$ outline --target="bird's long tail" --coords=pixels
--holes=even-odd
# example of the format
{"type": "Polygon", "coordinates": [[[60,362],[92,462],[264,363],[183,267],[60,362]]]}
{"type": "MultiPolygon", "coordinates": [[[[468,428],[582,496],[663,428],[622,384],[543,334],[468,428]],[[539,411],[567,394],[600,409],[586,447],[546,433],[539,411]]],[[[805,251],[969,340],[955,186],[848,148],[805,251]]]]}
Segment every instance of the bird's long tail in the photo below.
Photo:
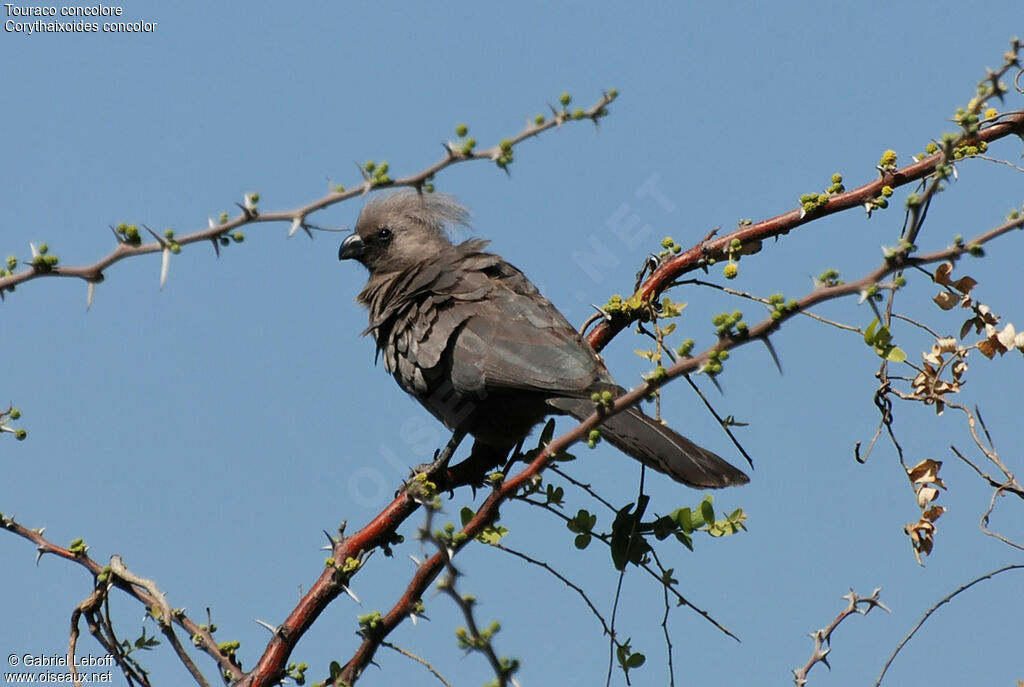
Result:
{"type": "MultiPolygon", "coordinates": [[[[716,488],[746,484],[750,477],[714,453],[699,446],[636,408],[629,408],[605,420],[599,429],[602,437],[615,447],[644,464],[671,477],[677,481],[695,488],[716,488]]],[[[586,398],[559,397],[547,400],[550,405],[580,420],[591,416],[596,408],[594,402],[586,398]]]]}

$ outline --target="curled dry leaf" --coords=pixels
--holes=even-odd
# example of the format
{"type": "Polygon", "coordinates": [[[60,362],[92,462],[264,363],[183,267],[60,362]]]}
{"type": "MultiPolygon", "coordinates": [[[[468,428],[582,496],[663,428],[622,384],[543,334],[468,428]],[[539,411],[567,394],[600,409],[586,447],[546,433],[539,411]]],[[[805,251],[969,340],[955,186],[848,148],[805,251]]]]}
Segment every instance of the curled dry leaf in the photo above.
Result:
{"type": "Polygon", "coordinates": [[[935,528],[933,524],[926,520],[922,519],[916,523],[905,525],[905,531],[911,540],[916,560],[921,565],[923,565],[922,555],[929,555],[932,551],[934,542],[933,535],[935,528]]]}
{"type": "Polygon", "coordinates": [[[985,325],[986,339],[978,343],[978,349],[987,357],[991,359],[997,353],[1002,355],[1015,348],[1024,352],[1024,332],[1017,333],[1012,323],[1008,323],[1002,330],[998,330],[994,325],[985,325]]]}
{"type": "Polygon", "coordinates": [[[937,268],[932,278],[935,282],[947,287],[954,289],[964,295],[966,298],[978,283],[973,277],[965,276],[954,282],[950,277],[954,265],[950,262],[940,264],[937,268]]]}
{"type": "Polygon", "coordinates": [[[907,471],[908,477],[914,486],[918,506],[923,511],[918,522],[907,524],[904,529],[906,534],[910,537],[916,560],[923,566],[922,556],[930,555],[934,545],[935,521],[945,512],[945,508],[933,503],[940,493],[938,488],[946,488],[938,474],[943,462],[925,458],[907,471]]]}
{"type": "Polygon", "coordinates": [[[912,468],[908,469],[908,477],[914,485],[920,484],[933,483],[945,490],[945,486],[938,474],[943,462],[930,459],[924,459],[912,468]]]}

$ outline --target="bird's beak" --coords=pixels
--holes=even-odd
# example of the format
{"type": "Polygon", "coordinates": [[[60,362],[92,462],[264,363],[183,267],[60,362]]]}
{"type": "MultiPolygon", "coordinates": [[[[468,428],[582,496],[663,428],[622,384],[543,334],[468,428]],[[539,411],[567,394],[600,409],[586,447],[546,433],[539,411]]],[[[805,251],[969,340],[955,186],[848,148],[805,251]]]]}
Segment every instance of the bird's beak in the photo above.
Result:
{"type": "Polygon", "coordinates": [[[365,254],[365,245],[361,238],[357,233],[353,233],[344,240],[340,246],[338,255],[339,260],[352,259],[358,259],[365,254]]]}

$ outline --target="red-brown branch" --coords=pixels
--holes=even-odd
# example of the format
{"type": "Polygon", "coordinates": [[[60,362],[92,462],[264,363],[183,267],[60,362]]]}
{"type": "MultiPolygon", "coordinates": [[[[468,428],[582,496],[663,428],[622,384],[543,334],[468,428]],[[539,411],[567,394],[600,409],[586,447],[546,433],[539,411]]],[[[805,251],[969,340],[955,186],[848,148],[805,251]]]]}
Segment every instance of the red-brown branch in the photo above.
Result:
{"type": "MultiPolygon", "coordinates": [[[[743,245],[749,245],[788,233],[795,228],[828,215],[864,205],[880,196],[883,185],[895,188],[917,181],[931,174],[943,159],[940,152],[897,170],[883,172],[878,180],[830,197],[825,205],[803,216],[799,209],[747,226],[695,246],[662,262],[644,282],[637,293],[641,302],[654,302],[674,282],[681,276],[704,266],[708,258],[719,260],[727,258],[731,242],[737,238],[743,245]]],[[[1024,135],[1024,112],[1005,114],[998,122],[981,129],[976,137],[966,143],[995,141],[1011,134],[1024,135]]],[[[600,350],[622,329],[630,324],[631,320],[625,317],[618,317],[600,322],[586,337],[594,350],[600,350]]]]}

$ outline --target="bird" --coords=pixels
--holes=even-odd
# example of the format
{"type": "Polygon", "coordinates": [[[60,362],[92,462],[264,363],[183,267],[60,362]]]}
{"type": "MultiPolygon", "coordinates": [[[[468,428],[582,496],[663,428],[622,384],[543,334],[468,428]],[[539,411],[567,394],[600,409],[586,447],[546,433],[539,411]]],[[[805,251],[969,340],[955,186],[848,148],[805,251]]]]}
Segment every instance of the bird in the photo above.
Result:
{"type": "MultiPolygon", "coordinates": [[[[469,212],[450,195],[409,189],[376,196],[361,209],[353,232],[339,245],[339,260],[356,260],[368,270],[368,281],[355,300],[368,309],[369,323],[363,333],[376,341],[376,356],[401,387],[450,430],[456,443],[467,433],[475,439],[468,461],[488,469],[501,464],[535,426],[550,415],[568,415],[581,421],[596,412],[594,394],[619,395],[626,391],[615,383],[603,361],[565,317],[521,271],[487,248],[489,242],[475,237],[455,244],[448,232],[457,225],[469,226],[469,212]]],[[[745,484],[750,477],[717,455],[701,447],[633,406],[604,420],[599,429],[602,438],[631,457],[687,486],[702,489],[745,484]]]]}

